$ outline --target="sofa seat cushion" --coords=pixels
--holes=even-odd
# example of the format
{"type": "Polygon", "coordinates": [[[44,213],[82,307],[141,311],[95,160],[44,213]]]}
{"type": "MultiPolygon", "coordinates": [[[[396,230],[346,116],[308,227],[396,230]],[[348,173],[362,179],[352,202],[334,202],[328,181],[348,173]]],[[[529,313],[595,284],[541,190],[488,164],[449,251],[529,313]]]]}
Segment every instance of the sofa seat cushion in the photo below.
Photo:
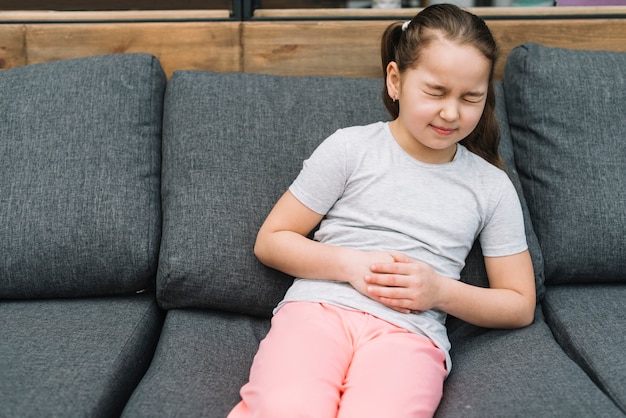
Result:
{"type": "Polygon", "coordinates": [[[626,310],[624,306],[626,299],[626,286],[620,284],[614,285],[606,284],[593,286],[585,285],[551,286],[547,288],[546,296],[543,304],[547,322],[559,343],[571,358],[575,360],[587,373],[593,381],[609,395],[626,415],[626,310]]]}
{"type": "Polygon", "coordinates": [[[554,339],[538,307],[533,325],[522,329],[512,330],[492,330],[453,346],[451,354],[455,365],[445,384],[443,398],[435,417],[462,417],[466,418],[501,417],[623,417],[622,413],[616,406],[563,351],[554,339]]]}
{"type": "Polygon", "coordinates": [[[121,294],[151,287],[155,276],[160,236],[160,155],[162,103],[165,86],[165,76],[158,61],[153,56],[137,54],[121,54],[29,65],[0,72],[0,237],[0,298],[36,298],[79,297],[121,294]]]}
{"type": "MultiPolygon", "coordinates": [[[[444,397],[437,413],[437,417],[545,416],[569,418],[575,416],[622,417],[620,410],[558,346],[538,309],[536,322],[530,327],[513,331],[491,331],[453,347],[455,366],[444,387],[444,397]]],[[[239,390],[248,380],[250,366],[259,343],[269,329],[269,320],[211,311],[170,310],[167,314],[161,338],[149,370],[129,401],[122,416],[127,417],[184,416],[224,417],[240,399],[239,390]]]]}
{"type": "Polygon", "coordinates": [[[266,334],[269,329],[269,320],[212,311],[170,310],[167,314],[162,333],[152,365],[129,401],[123,413],[123,417],[174,417],[225,417],[239,400],[239,390],[248,380],[249,370],[260,341],[266,334]]]}
{"type": "Polygon", "coordinates": [[[527,44],[513,50],[507,59],[504,81],[505,96],[515,153],[515,159],[534,225],[544,256],[546,284],[625,281],[626,249],[626,121],[625,113],[626,93],[626,53],[599,51],[581,51],[544,47],[534,44],[527,44]]]}
{"type": "Polygon", "coordinates": [[[162,323],[162,315],[152,294],[126,297],[30,301],[1,301],[0,309],[0,417],[39,417],[48,416],[71,417],[109,417],[119,415],[125,403],[147,369],[157,342],[162,323]]]}

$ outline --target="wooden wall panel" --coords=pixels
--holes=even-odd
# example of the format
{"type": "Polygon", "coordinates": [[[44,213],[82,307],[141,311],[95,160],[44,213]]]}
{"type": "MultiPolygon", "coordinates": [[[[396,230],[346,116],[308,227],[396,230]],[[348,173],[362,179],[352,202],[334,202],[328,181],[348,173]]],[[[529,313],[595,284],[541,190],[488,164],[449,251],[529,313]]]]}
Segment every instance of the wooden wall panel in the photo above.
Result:
{"type": "MultiPolygon", "coordinates": [[[[379,21],[257,22],[243,22],[243,71],[283,75],[314,75],[376,77],[382,76],[380,60],[380,38],[386,26],[393,21],[379,21]]],[[[488,20],[488,24],[501,47],[501,58],[496,68],[496,78],[502,78],[506,57],[512,48],[526,42],[534,42],[549,46],[577,49],[603,49],[617,51],[626,51],[626,19],[536,19],[532,20],[488,20]]]]}
{"type": "Polygon", "coordinates": [[[25,65],[26,61],[25,38],[24,34],[25,30],[23,25],[17,24],[8,24],[4,25],[0,25],[0,70],[25,65]]]}
{"type": "Polygon", "coordinates": [[[179,0],[175,1],[167,0],[18,0],[0,0],[0,9],[5,10],[121,10],[146,9],[153,10],[176,9],[229,9],[231,5],[231,0],[179,0]]]}
{"type": "Polygon", "coordinates": [[[548,46],[575,49],[598,50],[606,50],[622,52],[626,52],[626,19],[572,19],[570,20],[553,20],[487,21],[488,25],[501,48],[501,57],[496,67],[496,78],[502,78],[504,71],[506,56],[515,46],[528,42],[533,42],[548,46]]]}
{"type": "Polygon", "coordinates": [[[26,24],[27,64],[56,60],[114,53],[130,53],[137,52],[150,53],[158,57],[168,76],[178,69],[221,71],[241,71],[240,56],[239,22],[156,22],[130,23],[60,23],[26,24]]]}
{"type": "MultiPolygon", "coordinates": [[[[145,12],[154,20],[137,21],[137,12],[79,13],[58,12],[35,19],[19,21],[30,14],[5,12],[0,15],[0,68],[9,68],[25,64],[109,53],[144,52],[158,56],[169,77],[176,69],[189,69],[219,71],[239,71],[285,75],[312,75],[378,77],[382,75],[379,59],[380,37],[391,20],[320,20],[251,21],[245,22],[201,20],[157,20],[153,12],[145,12]]],[[[599,49],[626,51],[626,20],[621,13],[620,18],[570,18],[502,19],[490,18],[487,22],[501,46],[503,54],[496,70],[496,77],[502,77],[506,56],[514,46],[531,41],[550,46],[583,49],[599,49]]],[[[191,12],[197,19],[199,11],[191,12]]]]}
{"type": "Polygon", "coordinates": [[[243,68],[245,72],[285,75],[317,75],[375,77],[381,77],[379,52],[380,46],[380,37],[384,29],[390,23],[383,21],[338,21],[296,22],[289,21],[285,22],[244,22],[242,32],[243,54],[243,68]]]}

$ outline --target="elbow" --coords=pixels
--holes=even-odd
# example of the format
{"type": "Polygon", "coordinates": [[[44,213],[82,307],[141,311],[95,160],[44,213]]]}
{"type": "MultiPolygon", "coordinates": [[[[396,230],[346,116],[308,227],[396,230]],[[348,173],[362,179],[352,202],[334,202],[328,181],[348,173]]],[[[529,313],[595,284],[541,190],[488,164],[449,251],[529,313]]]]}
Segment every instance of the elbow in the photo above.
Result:
{"type": "Polygon", "coordinates": [[[520,328],[523,328],[532,325],[534,321],[534,310],[532,313],[528,315],[524,315],[521,319],[520,328]]]}
{"type": "Polygon", "coordinates": [[[266,234],[258,233],[253,249],[254,254],[257,259],[265,265],[270,265],[271,262],[270,257],[271,256],[270,243],[267,238],[268,238],[266,234]]]}
{"type": "Polygon", "coordinates": [[[259,261],[263,262],[264,258],[263,246],[259,241],[258,236],[257,239],[254,245],[253,251],[255,256],[259,261]]]}
{"type": "Polygon", "coordinates": [[[534,322],[536,304],[534,300],[532,302],[525,305],[521,311],[519,317],[519,327],[521,328],[529,326],[534,322]]]}

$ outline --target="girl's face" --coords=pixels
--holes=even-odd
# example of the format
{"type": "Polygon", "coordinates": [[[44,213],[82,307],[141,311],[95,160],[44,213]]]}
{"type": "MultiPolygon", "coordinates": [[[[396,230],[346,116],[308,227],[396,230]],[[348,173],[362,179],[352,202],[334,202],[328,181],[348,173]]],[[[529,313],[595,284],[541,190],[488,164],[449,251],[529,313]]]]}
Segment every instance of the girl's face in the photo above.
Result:
{"type": "Polygon", "coordinates": [[[417,66],[400,73],[395,62],[391,62],[388,67],[387,85],[390,96],[399,101],[400,109],[398,118],[390,123],[391,130],[398,144],[410,155],[423,162],[434,164],[448,162],[452,160],[456,152],[456,144],[470,134],[477,125],[484,110],[488,87],[491,63],[478,49],[470,45],[462,45],[440,37],[429,44],[422,52],[417,66]]]}

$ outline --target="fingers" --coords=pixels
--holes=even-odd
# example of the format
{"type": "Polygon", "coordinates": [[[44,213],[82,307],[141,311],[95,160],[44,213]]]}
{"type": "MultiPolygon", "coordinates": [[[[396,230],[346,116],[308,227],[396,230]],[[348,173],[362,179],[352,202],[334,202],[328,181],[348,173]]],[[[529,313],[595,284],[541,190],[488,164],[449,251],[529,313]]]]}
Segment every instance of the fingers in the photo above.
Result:
{"type": "Polygon", "coordinates": [[[400,253],[391,253],[391,255],[393,258],[395,262],[404,263],[409,263],[414,261],[409,257],[404,254],[400,253]]]}
{"type": "Polygon", "coordinates": [[[400,285],[402,280],[398,280],[396,277],[378,276],[366,276],[366,282],[367,284],[366,291],[369,296],[391,307],[406,308],[408,303],[410,303],[410,288],[400,285]],[[381,278],[378,281],[374,280],[376,278],[381,278]]]}
{"type": "Polygon", "coordinates": [[[375,263],[370,266],[370,270],[375,273],[394,274],[409,274],[411,270],[419,267],[424,264],[414,260],[403,254],[399,253],[392,253],[393,262],[389,263],[375,263]]]}
{"type": "Polygon", "coordinates": [[[410,313],[416,313],[419,311],[414,311],[407,307],[410,301],[403,299],[396,299],[380,297],[375,299],[387,306],[399,312],[407,314],[410,313]]]}
{"type": "Polygon", "coordinates": [[[364,276],[364,281],[369,284],[387,287],[406,287],[408,283],[407,278],[401,275],[396,274],[392,273],[385,273],[381,274],[369,274],[364,276]]]}

